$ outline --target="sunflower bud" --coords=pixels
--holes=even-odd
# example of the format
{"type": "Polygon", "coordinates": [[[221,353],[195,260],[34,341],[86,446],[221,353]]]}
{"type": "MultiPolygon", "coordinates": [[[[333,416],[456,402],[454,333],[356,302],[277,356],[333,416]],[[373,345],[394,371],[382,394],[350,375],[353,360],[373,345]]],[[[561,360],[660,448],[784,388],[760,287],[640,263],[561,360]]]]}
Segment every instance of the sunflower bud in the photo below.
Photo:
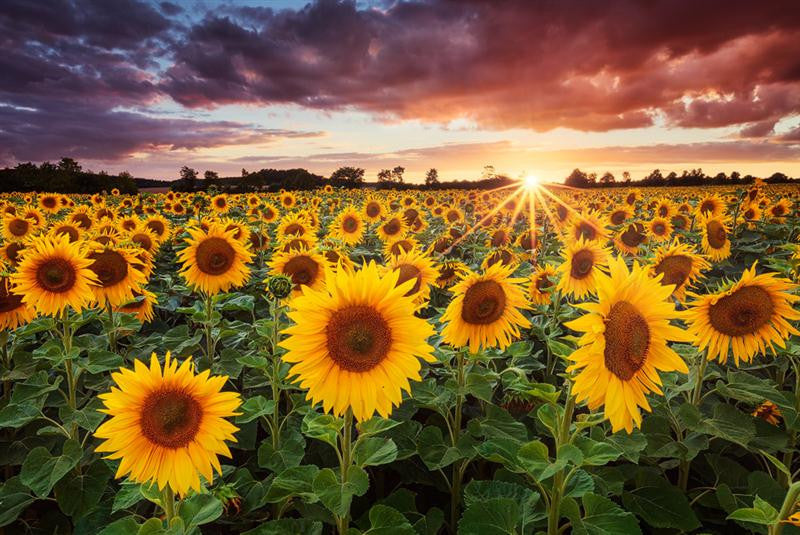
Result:
{"type": "Polygon", "coordinates": [[[269,291],[272,296],[278,299],[282,299],[288,297],[291,293],[294,286],[291,279],[289,277],[282,275],[277,275],[269,277],[267,286],[269,291]]]}

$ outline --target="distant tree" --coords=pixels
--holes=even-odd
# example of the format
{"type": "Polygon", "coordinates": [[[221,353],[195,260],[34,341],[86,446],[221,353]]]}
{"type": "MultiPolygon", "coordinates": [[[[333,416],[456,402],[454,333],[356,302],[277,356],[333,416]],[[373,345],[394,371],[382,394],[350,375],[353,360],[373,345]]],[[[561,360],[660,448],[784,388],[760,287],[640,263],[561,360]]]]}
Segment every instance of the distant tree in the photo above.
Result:
{"type": "Polygon", "coordinates": [[[248,172],[245,168],[242,168],[241,171],[241,177],[243,178],[247,177],[249,173],[248,172]]]}
{"type": "Polygon", "coordinates": [[[377,174],[378,182],[384,183],[393,181],[392,180],[392,171],[388,169],[381,169],[377,174]]]}
{"type": "Polygon", "coordinates": [[[496,171],[494,166],[492,165],[487,165],[483,167],[482,178],[484,180],[490,180],[496,177],[496,171]]]}
{"type": "Polygon", "coordinates": [[[597,183],[597,174],[596,172],[592,172],[587,175],[587,179],[591,186],[597,183]]]}
{"type": "Polygon", "coordinates": [[[608,171],[604,173],[600,179],[600,183],[603,184],[612,184],[616,182],[615,178],[613,174],[608,171]]]}
{"type": "Polygon", "coordinates": [[[427,186],[431,186],[439,184],[438,170],[434,168],[430,168],[426,174],[425,183],[427,186]]]}
{"type": "Polygon", "coordinates": [[[572,187],[580,188],[584,188],[589,186],[589,182],[587,174],[580,170],[581,169],[575,168],[572,172],[565,180],[565,185],[572,187]]]}
{"type": "Polygon", "coordinates": [[[356,167],[345,166],[337,169],[330,176],[331,181],[342,181],[350,185],[356,186],[362,184],[364,181],[365,169],[356,167]]]}
{"type": "Polygon", "coordinates": [[[733,171],[730,176],[730,180],[737,182],[741,180],[741,174],[737,171],[733,171]]]}
{"type": "Polygon", "coordinates": [[[184,165],[180,170],[180,179],[173,185],[172,189],[179,191],[194,192],[197,188],[198,172],[194,169],[184,165]]]}
{"type": "Polygon", "coordinates": [[[215,180],[219,179],[219,175],[218,173],[214,171],[206,170],[204,174],[204,179],[207,180],[215,180]]]}
{"type": "Polygon", "coordinates": [[[74,174],[82,172],[82,167],[78,163],[78,162],[71,158],[63,157],[58,164],[58,169],[65,172],[74,174]]]}
{"type": "Polygon", "coordinates": [[[133,180],[133,177],[131,173],[126,170],[121,172],[118,175],[119,178],[125,180],[133,180]]]}
{"type": "Polygon", "coordinates": [[[631,181],[631,177],[630,172],[626,171],[625,170],[622,174],[623,180],[625,182],[629,182],[631,181]]]}
{"type": "Polygon", "coordinates": [[[401,166],[397,166],[391,170],[392,181],[402,184],[404,182],[403,175],[405,171],[405,168],[401,166]]]}
{"type": "Polygon", "coordinates": [[[663,176],[660,170],[661,169],[654,169],[646,178],[645,176],[645,180],[654,181],[663,181],[663,176]]]}

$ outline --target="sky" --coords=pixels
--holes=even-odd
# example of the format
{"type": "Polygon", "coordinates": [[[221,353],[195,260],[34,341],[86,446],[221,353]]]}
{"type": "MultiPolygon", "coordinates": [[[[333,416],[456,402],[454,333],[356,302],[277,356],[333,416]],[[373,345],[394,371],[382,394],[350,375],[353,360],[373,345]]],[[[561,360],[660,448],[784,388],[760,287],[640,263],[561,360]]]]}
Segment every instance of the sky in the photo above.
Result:
{"type": "Polygon", "coordinates": [[[629,172],[636,180],[656,167],[666,172],[700,167],[708,174],[737,171],[765,177],[777,171],[800,177],[800,3],[796,0],[676,0],[340,1],[289,1],[2,0],[0,8],[0,165],[74,158],[91,170],[130,171],[134,176],[173,180],[183,164],[229,176],[265,168],[304,168],[326,176],[340,166],[364,167],[369,181],[383,168],[405,167],[407,181],[422,181],[428,168],[437,168],[441,179],[476,179],[487,164],[512,177],[533,174],[546,181],[562,181],[576,166],[588,172],[629,172]]]}

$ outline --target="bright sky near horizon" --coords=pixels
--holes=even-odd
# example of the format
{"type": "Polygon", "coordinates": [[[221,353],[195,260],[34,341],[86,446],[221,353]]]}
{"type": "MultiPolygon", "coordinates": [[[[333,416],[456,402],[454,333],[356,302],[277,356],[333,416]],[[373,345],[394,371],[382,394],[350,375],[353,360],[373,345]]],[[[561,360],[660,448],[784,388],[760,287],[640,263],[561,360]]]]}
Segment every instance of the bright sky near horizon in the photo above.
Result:
{"type": "Polygon", "coordinates": [[[421,182],[427,169],[436,166],[442,179],[478,179],[485,164],[513,177],[534,174],[547,181],[561,180],[575,167],[599,173],[628,171],[637,179],[657,167],[666,172],[701,167],[708,174],[737,171],[763,177],[777,171],[800,177],[800,5],[794,0],[755,3],[750,1],[560,2],[467,2],[419,1],[398,2],[184,1],[5,0],[0,7],[0,32],[4,55],[0,60],[0,165],[73,157],[92,170],[129,171],[139,177],[175,179],[182,165],[236,176],[243,169],[303,167],[324,175],[343,165],[363,166],[372,181],[379,169],[403,165],[408,179],[421,182]]]}

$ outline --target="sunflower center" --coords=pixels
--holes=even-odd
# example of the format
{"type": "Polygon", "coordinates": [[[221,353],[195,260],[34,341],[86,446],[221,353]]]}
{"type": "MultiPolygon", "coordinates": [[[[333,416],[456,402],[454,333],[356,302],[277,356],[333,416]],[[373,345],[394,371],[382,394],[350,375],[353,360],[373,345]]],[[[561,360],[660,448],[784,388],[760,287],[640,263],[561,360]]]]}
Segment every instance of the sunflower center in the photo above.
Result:
{"type": "Polygon", "coordinates": [[[91,219],[85,214],[82,213],[72,214],[71,220],[75,223],[81,228],[85,230],[89,229],[91,226],[91,219]]]}
{"type": "Polygon", "coordinates": [[[15,236],[23,236],[27,233],[30,226],[29,222],[23,219],[17,218],[11,220],[7,227],[11,234],[15,236]]]}
{"type": "Polygon", "coordinates": [[[303,234],[305,229],[300,225],[296,223],[293,223],[288,225],[285,229],[285,234],[298,235],[299,235],[303,234]]]}
{"type": "Polygon", "coordinates": [[[632,224],[621,234],[620,238],[623,244],[629,247],[637,247],[645,240],[645,236],[639,227],[642,225],[639,224],[632,224]]]}
{"type": "Polygon", "coordinates": [[[772,211],[774,215],[779,216],[784,215],[785,211],[784,206],[780,205],[775,205],[777,206],[774,206],[772,211]]]}
{"type": "Polygon", "coordinates": [[[55,198],[51,197],[45,197],[43,198],[42,199],[42,205],[47,208],[51,209],[57,206],[57,201],[55,198]]]}
{"type": "Polygon", "coordinates": [[[62,293],[67,292],[73,288],[77,279],[77,275],[73,266],[68,260],[61,258],[50,258],[39,265],[36,276],[38,282],[41,287],[50,292],[57,293],[62,293]]]}
{"type": "Polygon", "coordinates": [[[195,437],[199,429],[203,414],[202,408],[197,400],[185,391],[171,389],[163,389],[151,393],[145,400],[141,409],[140,424],[144,436],[154,444],[167,448],[174,449],[187,446],[195,437]]]}
{"type": "Polygon", "coordinates": [[[90,268],[97,276],[100,282],[103,287],[109,287],[124,281],[128,273],[128,264],[125,258],[118,252],[109,250],[90,255],[90,259],[94,261],[90,268]]]}
{"type": "Polygon", "coordinates": [[[163,222],[156,220],[151,220],[146,223],[146,227],[154,232],[159,236],[164,235],[166,228],[163,222]]]}
{"type": "Polygon", "coordinates": [[[673,255],[665,258],[656,266],[654,270],[656,274],[663,274],[661,281],[661,285],[675,285],[677,289],[681,288],[690,275],[693,264],[692,260],[689,256],[683,255],[673,255]]]}
{"type": "Polygon", "coordinates": [[[626,203],[630,205],[631,205],[635,202],[636,198],[635,194],[634,193],[630,193],[626,198],[626,203]]]}
{"type": "Polygon", "coordinates": [[[658,212],[659,216],[664,217],[668,214],[668,207],[666,206],[660,206],[658,210],[658,212]]]}
{"type": "Polygon", "coordinates": [[[198,269],[204,273],[217,276],[223,274],[229,270],[233,263],[236,255],[234,248],[225,239],[217,237],[212,237],[206,239],[198,245],[196,252],[196,261],[198,269]]]}
{"type": "Polygon", "coordinates": [[[605,322],[605,340],[604,359],[606,368],[619,378],[626,381],[631,379],[634,375],[645,363],[650,340],[650,330],[646,320],[635,306],[625,301],[619,301],[612,306],[605,322]]]}
{"type": "Polygon", "coordinates": [[[615,225],[619,225],[623,223],[626,218],[626,212],[622,210],[618,210],[613,212],[610,218],[611,223],[615,225]]]}
{"type": "Polygon", "coordinates": [[[391,235],[398,233],[400,230],[400,224],[396,219],[392,219],[383,227],[386,234],[391,235]]]}
{"type": "Polygon", "coordinates": [[[597,234],[597,230],[592,224],[585,221],[581,221],[577,226],[575,230],[575,239],[577,240],[583,238],[588,241],[594,240],[597,234]]]}
{"type": "Polygon", "coordinates": [[[701,204],[700,208],[700,212],[702,213],[707,212],[713,212],[715,207],[715,204],[711,201],[706,201],[701,204]]]}
{"type": "Polygon", "coordinates": [[[316,279],[320,266],[311,258],[305,255],[301,255],[290,259],[283,267],[283,273],[291,278],[295,285],[309,285],[316,279]]]}
{"type": "Polygon", "coordinates": [[[22,296],[11,293],[8,289],[8,285],[7,280],[0,279],[0,313],[6,313],[18,309],[22,304],[22,296]]]}
{"type": "Polygon", "coordinates": [[[721,298],[714,304],[709,306],[709,320],[715,330],[729,336],[741,336],[755,333],[763,326],[771,321],[774,310],[774,306],[769,293],[760,286],[746,286],[737,290],[730,295],[721,298]]]}
{"type": "Polygon", "coordinates": [[[356,231],[358,227],[358,223],[353,216],[348,216],[343,219],[342,223],[342,227],[344,231],[348,233],[352,233],[356,231]]]}
{"type": "Polygon", "coordinates": [[[72,243],[76,242],[80,237],[78,230],[72,226],[68,225],[63,226],[59,227],[55,230],[55,234],[59,235],[65,235],[69,237],[69,241],[72,243]]]}
{"type": "Polygon", "coordinates": [[[500,230],[495,232],[492,236],[491,241],[491,245],[497,247],[502,245],[506,243],[506,235],[504,231],[500,230]]]}
{"type": "Polygon", "coordinates": [[[506,305],[506,296],[502,286],[498,282],[491,280],[487,280],[477,282],[467,289],[464,296],[463,305],[461,315],[462,319],[467,323],[483,325],[491,324],[497,320],[503,315],[506,305]]]}
{"type": "Polygon", "coordinates": [[[5,247],[5,253],[7,257],[12,263],[16,264],[19,259],[19,253],[24,249],[24,245],[16,242],[12,242],[5,247]]]}
{"type": "Polygon", "coordinates": [[[153,245],[152,239],[146,234],[142,233],[138,233],[131,236],[131,241],[139,245],[139,247],[149,252],[152,249],[153,245]]]}
{"type": "Polygon", "coordinates": [[[750,208],[748,209],[747,209],[744,215],[745,219],[749,220],[754,219],[755,215],[755,213],[754,209],[750,208]]]}
{"type": "Polygon", "coordinates": [[[371,202],[367,204],[366,211],[367,215],[372,218],[377,217],[380,213],[380,206],[377,204],[379,203],[371,202]]]}
{"type": "Polygon", "coordinates": [[[545,290],[553,286],[553,282],[552,282],[545,273],[536,278],[535,286],[537,290],[545,290]]]}
{"type": "Polygon", "coordinates": [[[585,279],[591,272],[594,265],[594,255],[589,249],[581,249],[573,255],[571,263],[570,274],[573,279],[585,279]]]}
{"type": "Polygon", "coordinates": [[[707,223],[706,228],[709,245],[715,249],[720,249],[724,247],[727,237],[726,231],[723,225],[719,222],[715,220],[712,220],[707,223]]]}
{"type": "Polygon", "coordinates": [[[658,222],[653,225],[653,230],[656,235],[664,235],[666,232],[666,227],[663,222],[658,222]]]}
{"type": "Polygon", "coordinates": [[[341,368],[353,372],[365,372],[373,368],[386,358],[391,347],[392,337],[392,332],[388,324],[379,312],[371,307],[362,305],[355,305],[338,310],[333,313],[326,328],[327,346],[330,356],[341,368]]]}
{"type": "Polygon", "coordinates": [[[416,281],[412,288],[403,295],[410,296],[415,294],[420,290],[422,279],[422,275],[420,271],[416,266],[409,264],[402,264],[394,269],[399,272],[398,280],[396,286],[398,286],[407,281],[414,279],[416,279],[416,281]]]}

